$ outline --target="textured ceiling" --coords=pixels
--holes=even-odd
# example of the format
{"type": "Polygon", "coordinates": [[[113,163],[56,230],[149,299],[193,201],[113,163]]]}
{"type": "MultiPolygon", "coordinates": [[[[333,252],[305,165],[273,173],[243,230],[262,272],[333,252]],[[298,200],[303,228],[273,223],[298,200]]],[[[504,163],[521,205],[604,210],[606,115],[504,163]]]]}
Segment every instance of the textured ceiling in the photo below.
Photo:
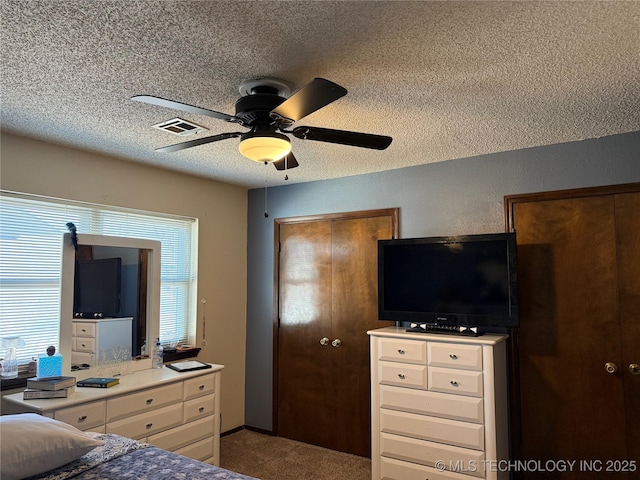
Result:
{"type": "Polygon", "coordinates": [[[188,140],[156,129],[151,126],[178,116],[209,128],[207,135],[239,130],[237,126],[220,120],[131,101],[132,95],[154,95],[234,115],[241,82],[262,77],[277,77],[297,89],[318,76],[345,86],[349,94],[294,124],[390,135],[395,140],[387,150],[378,151],[291,138],[300,167],[289,171],[289,183],[333,178],[640,130],[640,2],[501,2],[463,1],[442,2],[358,1],[239,1],[139,0],[113,1],[1,0],[1,123],[3,130],[248,187],[285,184],[283,173],[240,156],[235,138],[172,153],[156,153],[153,149],[188,140]]]}

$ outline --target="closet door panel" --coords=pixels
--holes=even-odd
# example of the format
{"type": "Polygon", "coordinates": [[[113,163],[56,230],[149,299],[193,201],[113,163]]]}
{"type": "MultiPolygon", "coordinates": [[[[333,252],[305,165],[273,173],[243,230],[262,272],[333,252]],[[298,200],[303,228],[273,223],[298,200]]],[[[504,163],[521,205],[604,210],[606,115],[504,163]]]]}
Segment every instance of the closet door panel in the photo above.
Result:
{"type": "Polygon", "coordinates": [[[619,308],[622,330],[623,360],[620,366],[624,378],[626,423],[627,427],[628,458],[640,461],[640,396],[640,375],[633,375],[628,366],[635,364],[640,365],[640,193],[627,193],[615,195],[615,205],[618,259],[617,265],[619,278],[619,308]]]}
{"type": "Polygon", "coordinates": [[[329,393],[332,388],[332,370],[331,347],[319,344],[322,338],[331,334],[331,222],[310,222],[284,224],[280,225],[279,327],[278,332],[278,434],[284,437],[321,445],[331,442],[334,404],[329,393]]]}
{"type": "Polygon", "coordinates": [[[365,407],[370,404],[369,340],[366,331],[392,324],[391,322],[379,322],[377,312],[377,240],[391,238],[393,223],[390,215],[357,219],[337,220],[333,222],[332,239],[333,280],[332,339],[340,339],[340,347],[332,347],[335,365],[334,376],[336,411],[335,422],[339,424],[341,434],[336,437],[337,449],[363,456],[370,456],[370,408],[365,407]]]}
{"type": "Polygon", "coordinates": [[[624,391],[620,373],[610,374],[605,371],[605,363],[613,362],[620,366],[622,361],[618,312],[614,203],[611,195],[515,203],[513,214],[518,243],[518,268],[521,314],[521,327],[518,332],[522,429],[522,459],[617,459],[626,457],[626,440],[620,433],[625,430],[624,391]]]}

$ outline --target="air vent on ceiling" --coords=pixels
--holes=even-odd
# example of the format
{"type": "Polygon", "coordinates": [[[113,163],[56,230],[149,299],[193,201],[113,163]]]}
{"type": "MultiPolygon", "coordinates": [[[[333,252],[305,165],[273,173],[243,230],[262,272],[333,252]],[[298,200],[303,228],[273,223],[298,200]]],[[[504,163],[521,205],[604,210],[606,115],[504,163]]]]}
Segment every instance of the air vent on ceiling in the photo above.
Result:
{"type": "Polygon", "coordinates": [[[195,134],[209,129],[185,120],[180,118],[175,118],[155,125],[152,127],[162,130],[181,136],[186,136],[195,134]]]}

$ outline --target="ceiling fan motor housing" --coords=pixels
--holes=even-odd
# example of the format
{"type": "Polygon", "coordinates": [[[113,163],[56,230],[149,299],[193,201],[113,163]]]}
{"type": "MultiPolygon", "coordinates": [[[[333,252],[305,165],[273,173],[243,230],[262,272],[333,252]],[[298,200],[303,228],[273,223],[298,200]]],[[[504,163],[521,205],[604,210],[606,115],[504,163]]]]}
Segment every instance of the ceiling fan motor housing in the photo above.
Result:
{"type": "Polygon", "coordinates": [[[254,94],[246,96],[240,97],[237,101],[235,105],[236,112],[235,117],[240,119],[240,123],[244,126],[251,127],[259,123],[266,123],[271,124],[275,122],[270,116],[270,112],[286,100],[286,99],[277,95],[267,94],[254,94]]]}

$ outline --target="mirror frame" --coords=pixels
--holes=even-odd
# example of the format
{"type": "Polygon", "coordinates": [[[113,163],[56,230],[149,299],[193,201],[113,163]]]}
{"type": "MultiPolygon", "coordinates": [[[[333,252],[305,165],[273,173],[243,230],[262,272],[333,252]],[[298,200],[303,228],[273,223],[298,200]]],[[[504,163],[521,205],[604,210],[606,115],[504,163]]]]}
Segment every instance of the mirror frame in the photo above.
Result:
{"type": "MultiPolygon", "coordinates": [[[[131,248],[148,251],[147,293],[146,310],[146,345],[154,345],[159,335],[160,286],[160,268],[161,245],[160,241],[133,238],[84,234],[77,234],[77,245],[131,248]]],[[[74,295],[74,286],[76,251],[71,239],[71,233],[63,234],[62,251],[62,259],[59,338],[59,351],[63,357],[63,374],[71,375],[72,330],[74,295]]],[[[151,368],[151,358],[138,360],[131,360],[130,372],[151,368]]],[[[91,372],[90,368],[84,372],[91,372]]]]}

